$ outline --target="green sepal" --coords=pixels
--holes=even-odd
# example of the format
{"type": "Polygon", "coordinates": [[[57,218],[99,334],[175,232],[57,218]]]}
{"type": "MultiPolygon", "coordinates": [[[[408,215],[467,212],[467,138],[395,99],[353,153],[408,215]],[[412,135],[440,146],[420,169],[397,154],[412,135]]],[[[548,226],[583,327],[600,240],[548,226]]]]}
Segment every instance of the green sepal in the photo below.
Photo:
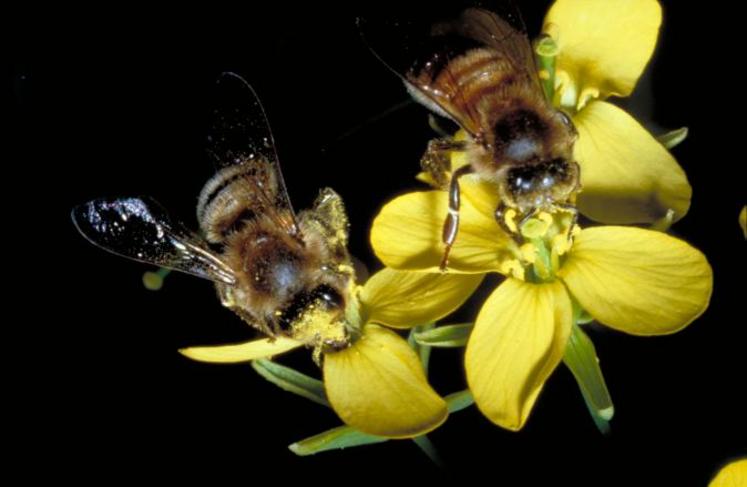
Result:
{"type": "Polygon", "coordinates": [[[474,404],[474,399],[470,390],[467,389],[447,395],[444,399],[447,404],[448,413],[451,414],[460,411],[474,404]]]}
{"type": "Polygon", "coordinates": [[[659,142],[667,149],[671,149],[678,145],[685,140],[689,132],[688,127],[682,127],[656,137],[659,142]]]}
{"type": "Polygon", "coordinates": [[[573,374],[595,423],[602,433],[609,433],[609,422],[614,414],[614,407],[602,373],[593,343],[580,327],[574,324],[567,344],[563,361],[573,374]]]}
{"type": "Polygon", "coordinates": [[[427,377],[428,374],[429,363],[431,352],[431,347],[421,343],[417,339],[417,335],[422,332],[426,333],[434,329],[435,323],[416,326],[411,329],[408,338],[408,343],[418,355],[427,377]]]}
{"type": "Polygon", "coordinates": [[[667,232],[670,228],[674,222],[674,218],[675,214],[674,210],[668,209],[665,215],[650,224],[649,229],[652,230],[662,232],[667,232]]]}
{"type": "Polygon", "coordinates": [[[474,323],[463,323],[436,327],[426,331],[418,332],[414,332],[414,340],[420,345],[426,348],[434,347],[445,348],[461,347],[465,346],[470,334],[474,323]]]}
{"type": "Polygon", "coordinates": [[[573,322],[580,325],[587,324],[595,320],[585,309],[583,309],[580,305],[575,299],[572,299],[573,315],[573,322]]]}
{"type": "Polygon", "coordinates": [[[433,444],[427,436],[428,435],[423,435],[413,438],[413,441],[426,456],[439,468],[443,468],[443,463],[439,454],[437,450],[433,444]]]}
{"type": "Polygon", "coordinates": [[[320,452],[332,450],[378,443],[388,441],[389,438],[364,433],[350,426],[340,426],[291,444],[288,448],[297,455],[302,456],[312,455],[320,452]]]}
{"type": "Polygon", "coordinates": [[[324,388],[322,381],[303,374],[291,368],[266,359],[259,359],[251,362],[253,368],[260,376],[284,390],[298,395],[317,403],[325,406],[330,407],[324,388]]]}
{"type": "MultiPolygon", "coordinates": [[[[289,445],[289,449],[297,455],[302,456],[312,455],[320,452],[379,443],[388,442],[389,438],[364,433],[350,426],[344,425],[326,431],[289,445]]],[[[445,399],[450,414],[471,406],[474,402],[471,392],[468,389],[447,395],[445,399]]],[[[421,450],[436,464],[440,464],[440,458],[427,436],[423,435],[412,439],[421,450]]]]}

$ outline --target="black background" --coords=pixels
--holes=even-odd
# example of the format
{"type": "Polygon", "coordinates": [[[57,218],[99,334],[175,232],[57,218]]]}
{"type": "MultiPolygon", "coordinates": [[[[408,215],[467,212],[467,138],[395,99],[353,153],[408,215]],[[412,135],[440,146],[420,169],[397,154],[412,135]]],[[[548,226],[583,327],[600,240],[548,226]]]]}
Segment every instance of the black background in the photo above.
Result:
{"type": "MultiPolygon", "coordinates": [[[[13,415],[9,416],[18,462],[28,479],[45,476],[105,481],[124,478],[172,480],[214,476],[210,483],[259,483],[265,478],[357,482],[374,479],[477,477],[496,485],[532,485],[548,481],[590,485],[704,485],[721,463],[747,452],[745,381],[744,241],[736,219],[744,199],[744,159],[742,153],[743,78],[737,73],[739,54],[726,13],[683,2],[664,2],[665,16],[657,53],[633,99],[621,103],[655,131],[689,125],[691,137],[673,151],[694,185],[693,209],[673,231],[705,252],[715,271],[715,289],[709,311],[686,330],[670,337],[638,338],[598,329],[592,333],[617,410],[608,438],[597,433],[570,374],[561,366],[548,382],[526,427],[518,434],[498,429],[472,408],[456,414],[432,436],[448,467],[441,473],[407,440],[299,458],[286,449],[288,444],[339,424],[332,412],[264,382],[247,365],[215,366],[190,362],[175,351],[183,346],[245,340],[253,334],[215,299],[211,284],[185,275],[171,275],[160,293],[145,291],[140,279],[145,267],[95,249],[76,233],[69,219],[70,208],[94,197],[144,194],[156,197],[177,217],[193,227],[196,195],[213,170],[203,150],[212,85],[221,71],[234,71],[244,76],[259,93],[272,125],[290,195],[297,209],[309,206],[319,187],[331,186],[344,196],[352,221],[352,252],[374,269],[378,267],[367,241],[367,229],[378,208],[394,195],[416,187],[412,177],[430,132],[425,110],[410,103],[386,116],[381,113],[408,100],[400,82],[376,60],[358,38],[352,10],[335,6],[253,5],[227,9],[214,5],[167,9],[95,7],[14,12],[8,29],[12,56],[11,157],[6,162],[6,234],[9,294],[6,334],[13,415]]],[[[444,394],[464,387],[458,351],[435,351],[432,371],[435,387],[444,394]]],[[[548,2],[523,2],[522,8],[530,33],[536,35],[548,2]]],[[[290,363],[314,374],[307,353],[288,358],[290,363]]],[[[462,314],[472,316],[481,302],[478,298],[462,314]]]]}

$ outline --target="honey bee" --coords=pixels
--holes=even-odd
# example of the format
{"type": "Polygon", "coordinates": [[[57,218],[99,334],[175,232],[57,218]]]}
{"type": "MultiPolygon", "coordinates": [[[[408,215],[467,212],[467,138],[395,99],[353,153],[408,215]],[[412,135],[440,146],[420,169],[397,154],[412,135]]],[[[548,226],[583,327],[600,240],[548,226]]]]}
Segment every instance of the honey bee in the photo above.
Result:
{"type": "Polygon", "coordinates": [[[580,188],[580,168],[573,158],[573,147],[578,134],[569,117],[563,112],[554,108],[545,96],[539,80],[533,50],[518,13],[509,4],[500,4],[490,9],[469,5],[449,20],[418,26],[418,22],[398,19],[359,18],[358,23],[363,37],[377,57],[402,78],[409,93],[414,99],[434,112],[457,123],[468,135],[465,141],[443,138],[431,140],[421,161],[422,167],[439,187],[449,191],[449,210],[444,223],[442,241],[445,247],[440,269],[446,270],[450,251],[458,233],[460,198],[459,178],[469,174],[495,185],[500,201],[494,216],[502,228],[517,240],[521,239],[517,229],[510,229],[504,216],[508,209],[514,209],[521,224],[539,211],[550,211],[563,208],[577,214],[571,203],[580,188]],[[469,164],[450,172],[449,155],[453,151],[465,152],[469,164]]]}
{"type": "Polygon", "coordinates": [[[322,352],[344,349],[351,343],[345,317],[354,274],[347,248],[348,222],[341,198],[332,189],[323,189],[311,209],[294,214],[281,174],[271,132],[262,107],[252,88],[238,75],[225,72],[218,81],[218,100],[211,134],[208,138],[209,153],[220,169],[204,186],[198,198],[197,215],[202,237],[171,219],[160,204],[148,197],[92,200],[72,210],[73,222],[86,239],[103,249],[131,259],[181,271],[214,281],[221,304],[233,311],[251,326],[270,337],[286,336],[300,341],[315,349],[315,359],[322,352]]]}

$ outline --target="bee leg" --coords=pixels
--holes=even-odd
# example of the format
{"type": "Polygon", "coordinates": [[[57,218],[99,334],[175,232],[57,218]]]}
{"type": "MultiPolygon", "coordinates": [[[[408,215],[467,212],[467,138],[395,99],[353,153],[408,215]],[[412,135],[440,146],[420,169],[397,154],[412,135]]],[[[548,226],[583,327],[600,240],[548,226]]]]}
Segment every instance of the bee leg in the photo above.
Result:
{"type": "Polygon", "coordinates": [[[566,203],[564,204],[556,204],[557,208],[570,212],[572,216],[571,222],[569,226],[568,237],[569,242],[572,238],[572,232],[573,228],[577,225],[579,216],[578,210],[575,206],[571,204],[566,203]]]}
{"type": "Polygon", "coordinates": [[[428,113],[428,123],[431,129],[433,129],[440,137],[444,138],[448,138],[452,135],[441,125],[441,123],[437,116],[432,113],[428,113]]]}
{"type": "MultiPolygon", "coordinates": [[[[497,222],[503,231],[513,239],[519,245],[523,243],[523,240],[519,232],[511,229],[507,223],[505,219],[505,214],[508,209],[510,209],[505,203],[501,202],[498,207],[495,211],[494,216],[497,222]]],[[[517,229],[521,227],[517,227],[517,229]]]]}
{"type": "Polygon", "coordinates": [[[520,234],[522,228],[530,219],[534,217],[540,212],[540,208],[531,208],[533,209],[526,214],[525,215],[524,214],[517,225],[517,230],[520,234]]]}
{"type": "Polygon", "coordinates": [[[466,141],[457,141],[448,138],[432,139],[429,142],[425,153],[421,159],[421,168],[431,176],[435,183],[436,187],[443,189],[447,189],[449,185],[448,173],[450,172],[450,163],[449,152],[454,151],[462,151],[466,149],[466,141]]]}
{"type": "Polygon", "coordinates": [[[440,265],[440,271],[446,271],[450,252],[458,232],[459,220],[460,196],[460,189],[458,179],[463,176],[472,172],[472,167],[468,165],[457,169],[452,175],[449,186],[449,203],[448,214],[443,227],[442,240],[445,246],[444,254],[440,265]]]}

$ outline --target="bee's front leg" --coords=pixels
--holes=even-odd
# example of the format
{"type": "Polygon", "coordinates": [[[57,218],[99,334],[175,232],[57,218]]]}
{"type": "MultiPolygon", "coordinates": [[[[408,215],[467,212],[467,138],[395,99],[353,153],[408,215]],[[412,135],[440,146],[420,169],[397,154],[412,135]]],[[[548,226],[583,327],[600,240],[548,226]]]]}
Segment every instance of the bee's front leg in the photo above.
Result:
{"type": "Polygon", "coordinates": [[[567,236],[569,243],[573,237],[573,228],[578,224],[579,214],[578,210],[575,205],[568,203],[561,204],[556,204],[555,206],[560,209],[571,213],[571,221],[569,227],[567,236]]]}
{"type": "Polygon", "coordinates": [[[515,238],[514,236],[516,232],[513,231],[506,221],[506,212],[510,209],[505,203],[501,202],[494,212],[494,217],[496,221],[501,228],[506,234],[515,238]]]}
{"type": "MultiPolygon", "coordinates": [[[[511,208],[503,202],[501,202],[495,211],[494,216],[496,221],[503,231],[515,241],[519,245],[524,244],[520,231],[521,227],[529,217],[533,216],[534,212],[530,212],[527,216],[523,216],[517,225],[515,230],[510,227],[506,221],[506,212],[511,208]]],[[[517,212],[517,216],[522,215],[517,212]]]]}
{"type": "Polygon", "coordinates": [[[429,141],[426,151],[421,159],[421,168],[430,175],[438,188],[443,189],[447,189],[449,185],[449,179],[448,174],[451,170],[450,165],[450,151],[464,151],[466,148],[466,141],[456,141],[450,138],[440,138],[429,141]]]}
{"type": "Polygon", "coordinates": [[[458,169],[452,174],[449,186],[449,204],[447,217],[444,223],[442,236],[442,240],[445,245],[444,253],[440,265],[440,271],[446,271],[450,252],[458,232],[459,220],[460,196],[460,189],[458,181],[460,177],[473,172],[472,167],[468,165],[458,169]]]}

